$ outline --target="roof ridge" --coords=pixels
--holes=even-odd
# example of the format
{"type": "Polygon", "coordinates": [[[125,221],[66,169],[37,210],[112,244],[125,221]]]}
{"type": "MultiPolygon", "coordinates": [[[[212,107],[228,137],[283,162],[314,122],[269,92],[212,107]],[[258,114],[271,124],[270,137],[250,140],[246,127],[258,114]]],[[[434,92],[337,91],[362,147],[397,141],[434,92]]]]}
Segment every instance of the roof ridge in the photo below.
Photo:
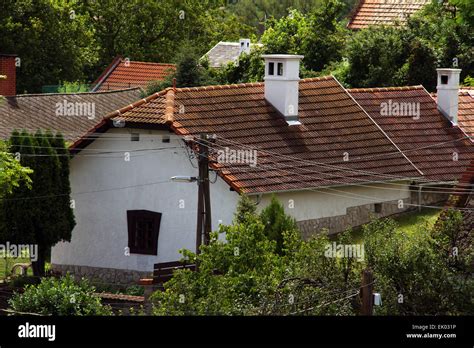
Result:
{"type": "MultiPolygon", "coordinates": [[[[133,63],[148,64],[152,65],[169,66],[176,66],[176,64],[172,63],[163,63],[153,62],[137,61],[131,60],[127,62],[129,63],[133,63]]],[[[122,58],[121,63],[124,63],[124,61],[122,58]]]]}
{"type": "MultiPolygon", "coordinates": [[[[176,88],[176,91],[181,92],[187,92],[207,90],[220,90],[236,88],[255,87],[259,87],[264,86],[264,82],[249,82],[247,83],[232,84],[220,85],[196,86],[197,87],[182,87],[176,88]]],[[[300,83],[319,81],[330,80],[334,78],[330,75],[326,76],[316,77],[300,79],[300,83]]]]}
{"type": "Polygon", "coordinates": [[[411,86],[403,86],[383,87],[376,87],[368,88],[370,87],[364,88],[351,88],[347,89],[348,91],[352,93],[365,92],[374,92],[395,91],[414,90],[418,90],[423,89],[423,85],[415,85],[411,86]]]}
{"type": "Polygon", "coordinates": [[[220,90],[237,88],[252,87],[259,87],[264,85],[264,82],[252,82],[248,83],[233,84],[223,85],[210,85],[206,86],[188,87],[184,87],[176,88],[176,91],[181,92],[201,91],[204,90],[220,90]]]}
{"type": "Polygon", "coordinates": [[[127,88],[118,90],[114,90],[100,91],[94,92],[90,91],[86,92],[66,93],[44,93],[24,94],[20,94],[12,96],[5,96],[6,98],[17,97],[34,97],[53,96],[57,96],[66,95],[70,96],[75,95],[95,95],[99,94],[116,93],[120,93],[134,90],[138,90],[141,88],[139,87],[129,87],[131,88],[127,88]]]}
{"type": "Polygon", "coordinates": [[[174,119],[175,96],[175,91],[173,88],[169,88],[171,89],[168,89],[166,95],[164,119],[165,120],[165,124],[170,125],[173,123],[174,119]]]}

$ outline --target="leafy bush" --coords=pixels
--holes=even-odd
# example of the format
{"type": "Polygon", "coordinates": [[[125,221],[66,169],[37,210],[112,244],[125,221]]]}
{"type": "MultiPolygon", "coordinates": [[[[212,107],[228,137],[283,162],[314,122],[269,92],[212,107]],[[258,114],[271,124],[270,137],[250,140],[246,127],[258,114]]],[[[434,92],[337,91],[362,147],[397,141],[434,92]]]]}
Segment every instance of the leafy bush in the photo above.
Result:
{"type": "Polygon", "coordinates": [[[95,288],[89,285],[88,280],[81,280],[77,284],[70,275],[66,276],[58,279],[54,278],[43,278],[39,285],[27,285],[23,294],[16,293],[9,301],[12,310],[20,312],[37,313],[45,315],[113,315],[110,307],[102,304],[100,298],[94,295],[95,288]]]}
{"type": "MultiPolygon", "coordinates": [[[[154,314],[159,315],[279,315],[296,313],[318,315],[353,314],[354,297],[347,298],[347,295],[358,289],[360,277],[359,266],[354,263],[342,262],[335,258],[326,257],[325,248],[330,242],[325,234],[318,235],[309,241],[303,241],[295,227],[284,224],[275,224],[283,230],[274,230],[275,234],[281,236],[282,250],[277,250],[277,241],[268,237],[264,221],[243,198],[238,210],[234,224],[229,226],[221,226],[219,232],[212,233],[210,244],[202,247],[199,256],[187,250],[182,251],[188,262],[198,262],[198,271],[180,270],[176,271],[172,279],[164,284],[166,290],[153,293],[154,314]],[[218,236],[225,233],[225,241],[218,236]]],[[[284,215],[284,222],[290,218],[284,215]]],[[[346,234],[339,238],[347,238],[346,234]]]]}
{"type": "MultiPolygon", "coordinates": [[[[362,270],[368,267],[374,272],[374,291],[382,294],[382,306],[374,307],[375,315],[463,315],[474,312],[472,297],[474,286],[471,269],[474,243],[457,212],[447,212],[444,219],[433,227],[423,224],[418,230],[404,233],[393,219],[374,220],[363,227],[364,239],[364,249],[358,257],[341,257],[327,254],[328,248],[334,242],[338,245],[352,246],[356,243],[350,229],[330,240],[324,231],[307,241],[301,239],[300,234],[294,226],[273,222],[271,226],[276,227],[274,235],[281,236],[281,249],[277,249],[277,240],[267,230],[268,214],[257,215],[251,202],[245,196],[239,204],[233,225],[220,227],[219,232],[213,232],[210,245],[201,247],[201,253],[197,255],[189,251],[182,251],[185,258],[190,262],[198,264],[198,271],[177,270],[172,279],[164,284],[165,290],[153,293],[154,315],[354,315],[360,312],[359,290],[362,270]],[[460,253],[454,263],[448,251],[457,246],[460,253]],[[225,238],[218,238],[220,233],[225,233],[225,238]]],[[[273,201],[271,211],[277,211],[281,221],[290,220],[273,201]]]]}
{"type": "MultiPolygon", "coordinates": [[[[472,278],[466,278],[460,273],[449,267],[446,254],[436,247],[436,239],[434,239],[430,230],[422,229],[413,234],[407,234],[396,230],[397,226],[393,220],[387,219],[373,221],[364,227],[365,250],[367,257],[367,264],[373,271],[376,282],[374,286],[376,291],[382,294],[383,305],[376,308],[377,314],[402,315],[447,315],[472,313],[473,305],[469,299],[474,290],[472,278]]],[[[449,222],[450,227],[458,222],[449,222]]]]}

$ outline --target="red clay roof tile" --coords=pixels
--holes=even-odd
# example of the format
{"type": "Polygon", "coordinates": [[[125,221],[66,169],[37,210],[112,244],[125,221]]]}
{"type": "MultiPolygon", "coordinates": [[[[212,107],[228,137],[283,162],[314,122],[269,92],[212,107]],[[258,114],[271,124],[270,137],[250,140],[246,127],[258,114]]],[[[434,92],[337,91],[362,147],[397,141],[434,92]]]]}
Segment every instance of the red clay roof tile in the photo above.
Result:
{"type": "Polygon", "coordinates": [[[350,17],[348,28],[353,29],[359,29],[366,28],[372,25],[396,25],[398,23],[402,24],[406,22],[407,17],[418,11],[432,1],[430,0],[359,0],[359,3],[355,7],[350,17]]]}
{"type": "Polygon", "coordinates": [[[332,77],[300,80],[299,117],[303,125],[290,127],[278,112],[264,99],[264,83],[256,83],[222,86],[168,89],[150,97],[148,101],[137,104],[131,109],[123,112],[111,114],[109,118],[122,120],[129,124],[139,123],[162,124],[166,121],[165,114],[170,112],[171,102],[174,93],[174,104],[171,127],[178,135],[198,135],[203,132],[217,134],[217,139],[213,149],[256,149],[258,164],[254,167],[244,164],[215,163],[215,166],[226,181],[237,190],[248,193],[294,190],[330,186],[419,178],[421,174],[413,164],[405,157],[367,114],[357,104],[341,85],[332,77]],[[350,156],[350,161],[344,161],[345,152],[350,156]]]}
{"type": "Polygon", "coordinates": [[[439,181],[446,181],[457,180],[463,174],[470,162],[474,157],[472,144],[459,127],[453,127],[449,121],[437,110],[436,102],[422,86],[407,87],[355,89],[348,90],[356,100],[375,120],[389,136],[409,157],[428,179],[439,181]],[[419,119],[414,119],[413,115],[397,116],[382,116],[381,111],[381,104],[390,102],[395,103],[419,103],[420,109],[419,119]],[[453,160],[453,153],[459,154],[457,160],[453,160]]]}
{"type": "Polygon", "coordinates": [[[94,83],[93,91],[100,91],[115,90],[133,87],[139,87],[145,90],[149,82],[154,81],[163,81],[169,74],[173,72],[176,68],[174,64],[167,64],[147,62],[130,61],[120,57],[116,58],[94,83]]]}

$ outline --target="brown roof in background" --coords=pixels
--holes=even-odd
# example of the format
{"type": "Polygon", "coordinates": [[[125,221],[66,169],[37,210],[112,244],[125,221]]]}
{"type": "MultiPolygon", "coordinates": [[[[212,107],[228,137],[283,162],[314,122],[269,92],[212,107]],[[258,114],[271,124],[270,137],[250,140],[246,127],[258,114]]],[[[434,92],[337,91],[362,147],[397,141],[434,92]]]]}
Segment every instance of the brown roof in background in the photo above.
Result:
{"type": "Polygon", "coordinates": [[[114,60],[92,85],[92,91],[99,91],[118,90],[127,88],[138,87],[145,89],[150,81],[162,81],[171,73],[176,69],[175,64],[168,64],[149,62],[130,61],[120,57],[116,57],[114,60]]]}
{"type": "Polygon", "coordinates": [[[139,98],[141,93],[140,89],[136,88],[127,90],[92,93],[60,94],[35,94],[19,95],[0,99],[0,138],[7,139],[14,129],[20,130],[25,129],[34,133],[37,129],[49,129],[55,131],[60,131],[68,141],[75,141],[92,128],[95,127],[102,118],[111,112],[131,103],[139,98]],[[86,114],[74,116],[64,116],[56,113],[57,107],[57,103],[64,103],[65,101],[69,103],[90,103],[94,105],[95,118],[89,119],[86,114]]]}
{"type": "Polygon", "coordinates": [[[457,180],[463,174],[470,162],[474,158],[473,145],[459,127],[452,126],[450,122],[437,109],[437,104],[426,90],[421,85],[412,87],[377,88],[359,89],[350,89],[349,92],[363,108],[367,111],[398,146],[415,164],[429,180],[444,181],[457,180]],[[395,103],[420,103],[420,118],[415,120],[412,115],[398,116],[382,116],[381,111],[381,104],[390,102],[395,103]],[[453,153],[458,153],[458,161],[453,160],[453,153]]]}
{"type": "Polygon", "coordinates": [[[231,187],[247,193],[268,192],[305,189],[315,187],[335,186],[421,177],[415,166],[406,158],[363,110],[354,101],[342,86],[332,77],[300,80],[299,115],[302,126],[289,126],[272,105],[264,99],[264,83],[254,83],[235,85],[169,89],[155,94],[128,107],[109,115],[111,119],[124,121],[128,124],[164,124],[167,117],[172,129],[179,135],[198,135],[204,132],[218,135],[214,150],[233,149],[257,149],[257,167],[251,167],[247,164],[215,164],[221,175],[231,187]],[[343,161],[347,152],[350,161],[343,161]]]}
{"type": "Polygon", "coordinates": [[[420,10],[426,5],[432,1],[430,0],[359,0],[352,13],[348,24],[348,28],[353,29],[359,29],[366,28],[372,25],[395,25],[398,21],[401,25],[406,21],[407,17],[420,10]]]}

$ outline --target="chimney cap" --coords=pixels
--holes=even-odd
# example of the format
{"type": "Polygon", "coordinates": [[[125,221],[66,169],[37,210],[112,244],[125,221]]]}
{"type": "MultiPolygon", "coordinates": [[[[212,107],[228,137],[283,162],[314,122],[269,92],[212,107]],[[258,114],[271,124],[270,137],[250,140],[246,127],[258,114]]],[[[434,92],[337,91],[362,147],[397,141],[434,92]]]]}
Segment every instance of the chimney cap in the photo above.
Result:
{"type": "Polygon", "coordinates": [[[302,55],[282,54],[266,54],[261,56],[263,57],[261,58],[268,59],[296,59],[302,59],[305,57],[302,55]]]}
{"type": "Polygon", "coordinates": [[[437,72],[461,72],[462,70],[463,69],[453,68],[436,68],[437,72]]]}

